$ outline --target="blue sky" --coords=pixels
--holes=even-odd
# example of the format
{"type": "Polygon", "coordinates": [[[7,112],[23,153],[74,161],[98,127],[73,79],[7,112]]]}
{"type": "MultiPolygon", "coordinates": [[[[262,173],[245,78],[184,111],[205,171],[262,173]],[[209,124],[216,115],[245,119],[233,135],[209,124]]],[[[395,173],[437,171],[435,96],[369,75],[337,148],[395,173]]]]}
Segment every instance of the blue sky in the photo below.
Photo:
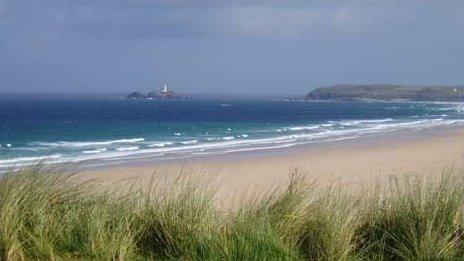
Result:
{"type": "Polygon", "coordinates": [[[342,1],[328,0],[247,0],[4,0],[0,0],[0,92],[125,92],[135,90],[148,91],[163,81],[182,92],[245,94],[303,94],[314,87],[342,83],[459,84],[464,84],[464,0],[346,0],[342,1]]]}

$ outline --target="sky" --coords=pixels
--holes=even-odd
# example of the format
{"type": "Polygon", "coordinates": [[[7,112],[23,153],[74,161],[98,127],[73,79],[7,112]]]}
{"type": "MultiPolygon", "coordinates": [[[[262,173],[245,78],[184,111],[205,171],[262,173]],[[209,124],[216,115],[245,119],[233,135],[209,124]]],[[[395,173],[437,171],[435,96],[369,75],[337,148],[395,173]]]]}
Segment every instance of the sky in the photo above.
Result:
{"type": "Polygon", "coordinates": [[[0,92],[30,92],[39,93],[110,92],[151,91],[161,83],[166,83],[178,92],[229,94],[304,94],[313,88],[341,83],[443,84],[450,85],[464,84],[464,1],[460,0],[265,0],[0,0],[0,92]]]}

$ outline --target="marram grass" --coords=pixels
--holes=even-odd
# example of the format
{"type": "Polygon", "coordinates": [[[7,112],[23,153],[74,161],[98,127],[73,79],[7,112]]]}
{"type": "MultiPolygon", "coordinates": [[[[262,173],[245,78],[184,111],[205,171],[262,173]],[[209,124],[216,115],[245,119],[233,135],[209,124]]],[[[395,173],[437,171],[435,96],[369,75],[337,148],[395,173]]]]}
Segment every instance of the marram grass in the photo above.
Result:
{"type": "Polygon", "coordinates": [[[436,178],[427,179],[419,176],[391,180],[385,193],[375,191],[354,196],[333,187],[328,189],[309,184],[297,173],[292,173],[284,190],[277,190],[227,212],[217,210],[214,206],[214,190],[193,180],[178,180],[168,187],[155,183],[148,187],[114,191],[102,188],[91,181],[80,183],[70,174],[35,167],[12,174],[7,174],[0,178],[0,260],[460,260],[464,259],[464,247],[462,240],[464,233],[464,193],[462,170],[447,171],[436,178]]]}

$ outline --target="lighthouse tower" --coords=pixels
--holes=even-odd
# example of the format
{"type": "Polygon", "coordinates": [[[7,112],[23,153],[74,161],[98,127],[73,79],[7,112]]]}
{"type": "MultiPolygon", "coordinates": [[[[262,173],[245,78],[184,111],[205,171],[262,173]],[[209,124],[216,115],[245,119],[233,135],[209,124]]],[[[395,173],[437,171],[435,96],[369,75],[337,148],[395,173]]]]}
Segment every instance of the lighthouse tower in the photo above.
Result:
{"type": "Polygon", "coordinates": [[[168,92],[168,89],[166,84],[163,84],[161,88],[161,93],[165,93],[164,94],[168,92]]]}

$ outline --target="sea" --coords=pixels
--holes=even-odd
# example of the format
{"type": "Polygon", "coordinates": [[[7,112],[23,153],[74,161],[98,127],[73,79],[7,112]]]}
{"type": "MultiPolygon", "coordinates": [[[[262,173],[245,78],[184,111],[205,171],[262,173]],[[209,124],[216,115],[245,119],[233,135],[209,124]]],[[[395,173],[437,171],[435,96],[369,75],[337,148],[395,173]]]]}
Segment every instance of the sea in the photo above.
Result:
{"type": "Polygon", "coordinates": [[[232,98],[203,98],[183,100],[125,100],[116,95],[0,95],[0,169],[19,168],[39,163],[48,164],[71,162],[91,167],[110,165],[133,161],[161,161],[187,159],[200,156],[217,155],[263,150],[274,150],[300,145],[344,140],[408,129],[417,130],[440,126],[451,126],[464,125],[464,103],[421,102],[337,101],[314,101],[261,98],[250,99],[232,98]]]}

